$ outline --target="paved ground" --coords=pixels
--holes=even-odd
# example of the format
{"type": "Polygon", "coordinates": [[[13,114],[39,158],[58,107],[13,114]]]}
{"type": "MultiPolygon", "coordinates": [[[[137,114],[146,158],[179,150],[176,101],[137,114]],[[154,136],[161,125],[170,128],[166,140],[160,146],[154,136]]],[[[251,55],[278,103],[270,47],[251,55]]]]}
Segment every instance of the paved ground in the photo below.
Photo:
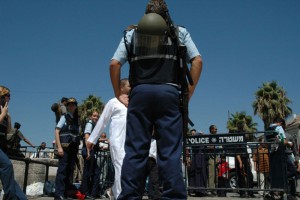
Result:
{"type": "MultiPolygon", "coordinates": [[[[227,197],[188,197],[188,200],[263,200],[263,198],[260,198],[258,194],[256,192],[255,194],[255,198],[240,198],[239,194],[238,193],[228,192],[227,195],[227,197]]],[[[36,197],[28,196],[28,199],[31,200],[52,200],[55,198],[51,197],[40,197],[42,196],[36,197]]],[[[300,200],[300,188],[299,179],[298,182],[296,190],[298,194],[298,200],[300,200]]],[[[143,200],[148,200],[148,198],[146,197],[144,197],[143,200]]],[[[108,198],[102,198],[102,200],[108,200],[108,198]]],[[[2,200],[2,196],[0,196],[0,200],[2,200]]],[[[101,198],[100,198],[96,200],[101,200],[101,198]]]]}
{"type": "MultiPolygon", "coordinates": [[[[236,200],[259,200],[263,198],[259,198],[257,194],[256,195],[255,194],[256,198],[240,198],[238,194],[234,193],[229,193],[228,192],[227,197],[188,197],[188,200],[229,200],[227,199],[236,200]]],[[[53,197],[29,197],[30,200],[53,200],[53,197]]],[[[147,200],[149,198],[145,197],[144,196],[143,200],[147,200]]],[[[108,198],[103,198],[102,200],[108,200],[108,198]]],[[[101,200],[100,198],[98,199],[101,200]]]]}
{"type": "MultiPolygon", "coordinates": [[[[188,200],[263,200],[263,198],[259,197],[258,193],[257,195],[256,193],[254,198],[240,198],[239,194],[235,193],[227,193],[227,197],[188,197],[188,200]]],[[[51,197],[28,197],[29,200],[52,200],[55,198],[51,197]]],[[[100,198],[96,200],[110,200],[107,198],[100,198]]],[[[297,200],[300,200],[300,193],[298,193],[299,197],[298,195],[297,200]]],[[[148,200],[148,197],[144,197],[143,200],[148,200]]],[[[298,187],[299,189],[299,184],[298,187]]]]}

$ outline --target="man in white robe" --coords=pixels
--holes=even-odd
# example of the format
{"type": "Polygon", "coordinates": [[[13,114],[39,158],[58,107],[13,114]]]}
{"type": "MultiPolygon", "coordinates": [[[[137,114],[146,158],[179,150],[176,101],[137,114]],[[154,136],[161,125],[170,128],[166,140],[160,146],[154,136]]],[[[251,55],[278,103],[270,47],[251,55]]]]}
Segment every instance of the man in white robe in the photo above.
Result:
{"type": "MultiPolygon", "coordinates": [[[[87,142],[87,148],[90,150],[94,144],[96,144],[102,132],[104,131],[110,121],[109,134],[110,132],[109,142],[110,140],[110,149],[111,159],[114,166],[115,173],[115,177],[114,184],[112,187],[113,196],[117,199],[121,191],[121,170],[125,153],[124,147],[126,134],[126,127],[127,107],[116,98],[112,98],[106,105],[100,117],[87,142]]],[[[130,91],[130,88],[128,79],[122,79],[120,82],[121,95],[128,95],[130,91]]]]}

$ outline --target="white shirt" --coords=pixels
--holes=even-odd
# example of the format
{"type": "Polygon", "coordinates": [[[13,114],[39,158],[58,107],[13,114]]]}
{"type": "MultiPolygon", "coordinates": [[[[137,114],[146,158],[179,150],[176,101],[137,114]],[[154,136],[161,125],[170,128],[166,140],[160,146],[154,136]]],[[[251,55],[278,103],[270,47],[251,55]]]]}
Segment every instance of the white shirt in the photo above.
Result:
{"type": "Polygon", "coordinates": [[[110,126],[109,131],[110,135],[109,140],[110,138],[110,146],[119,146],[120,148],[120,144],[124,144],[125,140],[126,132],[126,123],[127,111],[127,107],[123,104],[116,98],[112,98],[114,99],[109,100],[104,109],[99,119],[88,140],[88,141],[94,143],[92,144],[96,144],[102,132],[104,131],[110,121],[110,126]]]}

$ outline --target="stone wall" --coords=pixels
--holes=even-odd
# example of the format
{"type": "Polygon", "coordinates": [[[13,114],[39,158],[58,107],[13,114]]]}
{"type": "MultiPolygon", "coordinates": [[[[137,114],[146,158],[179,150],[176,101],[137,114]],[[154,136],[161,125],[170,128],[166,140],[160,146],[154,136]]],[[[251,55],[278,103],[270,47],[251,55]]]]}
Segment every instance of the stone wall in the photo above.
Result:
{"type": "MultiPolygon", "coordinates": [[[[46,166],[45,164],[57,165],[58,164],[58,160],[57,159],[39,158],[33,158],[29,160],[32,161],[37,161],[46,164],[34,163],[30,162],[29,166],[28,173],[27,185],[29,185],[36,182],[40,182],[44,183],[45,182],[46,172],[46,166]]],[[[23,188],[25,173],[25,171],[26,165],[24,161],[11,160],[13,164],[14,168],[15,178],[19,185],[23,188]]],[[[55,180],[56,173],[57,169],[57,167],[49,167],[49,173],[48,180],[55,180]]]]}

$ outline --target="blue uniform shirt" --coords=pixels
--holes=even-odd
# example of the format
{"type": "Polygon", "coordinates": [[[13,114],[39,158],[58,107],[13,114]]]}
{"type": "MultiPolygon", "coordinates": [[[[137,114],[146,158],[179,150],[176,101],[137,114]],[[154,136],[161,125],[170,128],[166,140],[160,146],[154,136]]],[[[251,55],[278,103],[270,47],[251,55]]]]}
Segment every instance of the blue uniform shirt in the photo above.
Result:
{"type": "MultiPolygon", "coordinates": [[[[66,120],[65,115],[62,115],[58,123],[57,122],[56,128],[60,129],[66,124],[66,120]]],[[[72,114],[68,112],[67,114],[69,114],[73,119],[73,115],[72,114]]]]}
{"type": "MultiPolygon", "coordinates": [[[[179,40],[181,44],[186,46],[187,48],[187,61],[189,61],[193,58],[199,55],[201,55],[200,54],[190,35],[190,33],[184,28],[179,26],[179,40]]],[[[127,51],[125,46],[124,37],[123,37],[112,59],[119,61],[122,65],[127,61],[127,51]]],[[[134,31],[135,30],[130,30],[132,31],[128,31],[126,35],[126,39],[128,43],[128,45],[130,45],[132,36],[134,31]]]]}
{"type": "Polygon", "coordinates": [[[85,134],[89,134],[90,135],[92,131],[93,127],[93,126],[91,122],[90,122],[86,123],[86,124],[84,132],[85,134]]]}

